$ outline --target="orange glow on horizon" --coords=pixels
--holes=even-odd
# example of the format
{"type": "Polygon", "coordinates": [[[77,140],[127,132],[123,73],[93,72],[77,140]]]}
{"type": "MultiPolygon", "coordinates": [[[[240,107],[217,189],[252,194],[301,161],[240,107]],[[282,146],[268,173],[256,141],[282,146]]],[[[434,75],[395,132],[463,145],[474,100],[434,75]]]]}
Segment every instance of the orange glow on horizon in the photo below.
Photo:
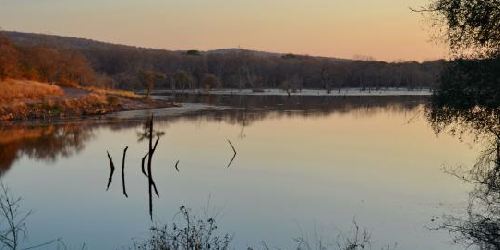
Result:
{"type": "Polygon", "coordinates": [[[430,40],[433,32],[428,24],[419,14],[411,12],[410,7],[418,7],[427,4],[429,0],[382,0],[378,1],[316,0],[303,1],[297,0],[237,0],[233,1],[213,0],[209,1],[197,0],[174,1],[170,0],[161,1],[153,0],[140,1],[126,0],[118,2],[109,0],[101,1],[94,0],[84,1],[25,1],[1,0],[0,21],[3,29],[29,32],[46,33],[67,36],[83,37],[110,42],[153,48],[174,49],[199,49],[203,50],[238,47],[266,51],[346,58],[352,58],[358,55],[373,57],[378,60],[396,61],[401,60],[415,60],[419,61],[446,58],[447,52],[446,47],[430,40]]]}

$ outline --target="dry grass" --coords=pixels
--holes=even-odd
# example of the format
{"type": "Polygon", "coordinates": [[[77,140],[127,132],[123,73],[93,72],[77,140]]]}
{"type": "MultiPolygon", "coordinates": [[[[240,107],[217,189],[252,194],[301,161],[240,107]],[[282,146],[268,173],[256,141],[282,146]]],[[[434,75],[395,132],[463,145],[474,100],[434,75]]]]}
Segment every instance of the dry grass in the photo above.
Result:
{"type": "Polygon", "coordinates": [[[170,107],[174,104],[167,102],[146,100],[130,91],[106,89],[91,87],[62,88],[58,86],[31,81],[9,79],[0,83],[0,121],[64,118],[68,118],[92,115],[98,115],[121,110],[152,108],[163,107],[170,107]]]}
{"type": "Polygon", "coordinates": [[[15,80],[10,79],[0,82],[0,104],[16,101],[37,100],[41,100],[52,97],[59,97],[64,95],[63,90],[59,86],[30,81],[22,80],[15,80]]]}
{"type": "Polygon", "coordinates": [[[20,120],[43,119],[70,117],[75,117],[85,115],[91,115],[102,114],[113,111],[120,110],[121,102],[110,103],[107,96],[94,93],[92,93],[80,98],[56,98],[48,99],[38,102],[34,102],[14,101],[7,104],[0,104],[0,120],[20,120]]]}
{"type": "MultiPolygon", "coordinates": [[[[61,117],[100,114],[119,109],[120,103],[120,97],[109,95],[110,90],[103,90],[95,88],[90,89],[86,89],[89,93],[77,98],[73,98],[65,94],[64,89],[58,86],[32,81],[8,79],[0,83],[0,120],[6,120],[45,119],[53,117],[61,117]]],[[[123,91],[118,91],[115,93],[129,97],[134,95],[123,91]]]]}
{"type": "Polygon", "coordinates": [[[125,90],[111,89],[107,89],[91,86],[81,88],[97,94],[104,95],[109,95],[126,98],[140,98],[141,96],[135,94],[134,92],[125,90]]]}

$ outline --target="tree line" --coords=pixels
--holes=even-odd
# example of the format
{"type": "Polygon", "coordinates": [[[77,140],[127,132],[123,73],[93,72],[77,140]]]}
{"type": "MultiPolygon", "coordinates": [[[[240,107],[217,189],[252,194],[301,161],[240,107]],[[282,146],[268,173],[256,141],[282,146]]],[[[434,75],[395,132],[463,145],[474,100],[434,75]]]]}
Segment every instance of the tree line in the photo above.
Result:
{"type": "Polygon", "coordinates": [[[85,56],[77,51],[69,50],[63,50],[40,46],[26,47],[14,45],[7,37],[0,36],[0,80],[7,78],[11,78],[24,79],[57,84],[65,86],[71,86],[83,84],[90,84],[94,82],[96,74],[85,56]]]}
{"type": "Polygon", "coordinates": [[[259,54],[253,51],[241,50],[232,50],[222,53],[196,52],[192,50],[184,52],[169,52],[158,50],[130,49],[103,50],[98,49],[82,50],[97,72],[101,72],[109,77],[108,83],[114,87],[130,89],[137,89],[143,87],[141,76],[144,71],[164,75],[155,81],[158,88],[180,89],[207,88],[230,88],[243,89],[282,88],[301,89],[305,88],[333,90],[346,87],[372,88],[395,87],[418,88],[431,88],[437,86],[439,73],[444,63],[439,61],[421,63],[417,62],[401,62],[393,63],[373,61],[358,61],[340,60],[294,55],[259,54]]]}
{"type": "MultiPolygon", "coordinates": [[[[140,48],[96,42],[91,40],[12,32],[2,32],[5,36],[10,38],[18,51],[27,51],[30,56],[20,58],[21,72],[22,77],[44,81],[101,85],[99,86],[127,89],[141,89],[145,88],[149,90],[153,87],[166,89],[221,88],[248,88],[256,90],[266,88],[281,88],[299,90],[304,88],[334,90],[346,87],[356,87],[366,89],[375,89],[389,87],[420,88],[433,88],[438,85],[440,72],[445,62],[441,61],[417,62],[395,62],[348,60],[300,55],[270,53],[239,49],[208,51],[189,50],[185,51],[174,51],[140,48]],[[32,76],[25,68],[29,63],[37,65],[32,67],[34,72],[32,76]],[[40,68],[48,68],[49,74],[40,68]]],[[[7,70],[11,74],[16,71],[7,70]]],[[[7,38],[3,38],[4,44],[7,38]]]]}

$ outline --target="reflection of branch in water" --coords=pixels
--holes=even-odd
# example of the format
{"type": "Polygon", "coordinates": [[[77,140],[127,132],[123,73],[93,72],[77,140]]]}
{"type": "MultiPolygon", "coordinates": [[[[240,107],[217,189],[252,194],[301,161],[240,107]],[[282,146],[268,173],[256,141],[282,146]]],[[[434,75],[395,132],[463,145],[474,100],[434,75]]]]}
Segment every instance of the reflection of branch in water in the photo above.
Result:
{"type": "Polygon", "coordinates": [[[174,166],[177,172],[181,172],[180,171],[178,167],[178,165],[180,161],[181,160],[176,160],[178,161],[174,164],[176,165],[174,166]]]}
{"type": "MultiPolygon", "coordinates": [[[[325,116],[336,113],[352,113],[362,116],[366,116],[381,112],[400,113],[416,110],[422,104],[427,103],[428,97],[343,97],[335,98],[329,97],[321,98],[316,96],[310,97],[301,97],[300,105],[295,101],[289,102],[284,105],[279,105],[287,97],[259,96],[239,96],[243,99],[239,104],[236,97],[229,98],[225,96],[212,96],[217,99],[213,104],[220,106],[242,108],[234,109],[208,110],[171,115],[154,118],[165,123],[174,123],[180,121],[206,121],[227,122],[231,124],[238,124],[242,126],[239,137],[243,138],[247,136],[246,128],[254,122],[272,118],[291,117],[313,118],[325,116]],[[294,109],[298,112],[288,112],[294,109]]],[[[144,122],[126,117],[118,117],[109,116],[104,121],[89,120],[74,122],[65,121],[64,124],[48,125],[35,123],[30,125],[20,124],[0,124],[0,171],[0,175],[9,169],[16,160],[23,157],[28,157],[39,160],[54,161],[74,155],[82,151],[90,140],[95,137],[94,130],[103,127],[107,127],[114,131],[129,129],[139,129],[144,126],[144,122]]],[[[192,95],[181,97],[187,102],[201,103],[203,96],[192,95]]],[[[149,137],[138,132],[139,141],[145,140],[149,137]]],[[[163,133],[155,131],[155,137],[163,133]]],[[[143,112],[136,118],[145,117],[143,112]]]]}
{"type": "Polygon", "coordinates": [[[113,161],[109,153],[109,151],[107,151],[107,155],[109,159],[110,165],[110,171],[109,178],[106,191],[108,191],[110,187],[115,168],[113,162],[113,161]]]}
{"type": "Polygon", "coordinates": [[[229,139],[227,139],[228,142],[233,151],[234,154],[233,155],[227,167],[228,168],[230,167],[235,158],[237,154],[237,153],[233,145],[229,139]]]}
{"type": "MultiPolygon", "coordinates": [[[[142,172],[148,179],[148,175],[145,168],[145,162],[149,154],[149,151],[142,159],[142,172]]],[[[153,179],[153,185],[155,192],[159,198],[159,194],[155,183],[153,179]]]]}
{"type": "Polygon", "coordinates": [[[148,177],[148,176],[145,169],[145,161],[148,155],[149,155],[149,151],[142,159],[142,165],[141,169],[143,174],[147,177],[148,177]]]}
{"type": "Polygon", "coordinates": [[[122,190],[124,195],[128,198],[128,195],[126,191],[125,182],[125,175],[124,171],[125,165],[125,158],[128,147],[129,146],[126,146],[123,151],[122,162],[122,190]]]}
{"type": "Polygon", "coordinates": [[[478,142],[486,140],[491,144],[483,151],[475,164],[464,171],[459,169],[449,170],[447,172],[474,186],[473,190],[469,193],[469,199],[465,215],[459,217],[446,215],[435,229],[446,230],[454,236],[454,242],[463,244],[469,247],[474,245],[482,249],[500,249],[500,127],[499,110],[492,110],[488,108],[474,106],[469,108],[435,107],[428,112],[431,124],[438,133],[447,130],[451,133],[461,135],[471,132],[478,142]]]}

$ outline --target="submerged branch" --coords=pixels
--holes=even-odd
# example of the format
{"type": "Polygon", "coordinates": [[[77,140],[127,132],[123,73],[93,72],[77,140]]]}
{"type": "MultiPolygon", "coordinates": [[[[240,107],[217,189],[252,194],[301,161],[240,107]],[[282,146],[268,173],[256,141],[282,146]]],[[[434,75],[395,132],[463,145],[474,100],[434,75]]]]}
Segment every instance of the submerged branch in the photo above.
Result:
{"type": "MultiPolygon", "coordinates": [[[[149,153],[147,153],[142,159],[142,172],[146,178],[149,178],[145,168],[145,161],[149,155],[149,153]]],[[[158,197],[159,197],[159,193],[155,183],[153,179],[152,181],[152,184],[155,192],[158,197]]]]}
{"type": "Polygon", "coordinates": [[[178,165],[180,161],[181,160],[177,160],[177,162],[175,164],[174,168],[175,168],[177,172],[181,172],[180,171],[178,167],[178,165]]]}
{"type": "Polygon", "coordinates": [[[237,150],[236,152],[235,148],[229,139],[227,139],[227,141],[232,149],[233,153],[233,155],[227,167],[228,169],[232,164],[232,163],[236,157],[237,153],[237,150]]]}
{"type": "Polygon", "coordinates": [[[124,195],[128,198],[128,195],[126,191],[125,180],[125,175],[124,171],[125,167],[125,161],[126,153],[128,149],[128,146],[126,146],[123,151],[122,162],[122,190],[124,195]]]}
{"type": "Polygon", "coordinates": [[[149,154],[150,153],[146,153],[146,154],[142,159],[142,172],[147,178],[148,176],[145,169],[145,161],[149,154]]]}
{"type": "Polygon", "coordinates": [[[109,153],[109,151],[107,151],[107,155],[109,159],[110,165],[110,171],[109,178],[106,191],[108,191],[110,187],[115,168],[114,165],[112,158],[109,153]]]}

